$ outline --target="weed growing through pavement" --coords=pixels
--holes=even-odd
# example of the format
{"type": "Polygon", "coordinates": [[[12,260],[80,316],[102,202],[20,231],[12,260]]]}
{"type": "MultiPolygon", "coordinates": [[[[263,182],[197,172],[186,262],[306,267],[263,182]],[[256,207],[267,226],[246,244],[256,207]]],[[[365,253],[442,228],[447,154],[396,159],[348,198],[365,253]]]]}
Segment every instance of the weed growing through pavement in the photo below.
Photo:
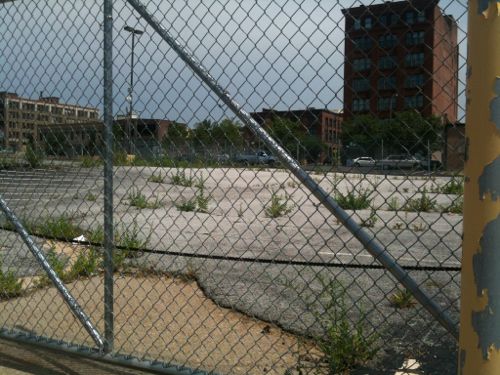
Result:
{"type": "Polygon", "coordinates": [[[464,191],[464,182],[463,178],[452,178],[449,182],[442,187],[441,192],[445,194],[450,194],[463,195],[464,191]]]}
{"type": "Polygon", "coordinates": [[[419,198],[409,199],[403,207],[403,211],[404,210],[412,212],[428,212],[432,211],[436,209],[436,203],[435,199],[430,198],[424,191],[419,198]]]}
{"type": "Polygon", "coordinates": [[[161,207],[161,202],[157,199],[153,202],[149,202],[143,194],[137,190],[134,189],[128,196],[130,206],[136,207],[140,209],[155,209],[161,207]]]}
{"type": "Polygon", "coordinates": [[[194,197],[193,199],[187,200],[183,200],[179,203],[176,203],[175,205],[178,210],[184,212],[191,212],[195,211],[197,206],[196,200],[194,197]]]}
{"type": "Polygon", "coordinates": [[[243,207],[241,202],[238,210],[238,217],[241,218],[243,217],[244,212],[243,207]]]}
{"type": "Polygon", "coordinates": [[[378,219],[375,209],[372,208],[369,217],[361,221],[361,226],[363,227],[367,227],[371,228],[374,227],[378,219]]]}
{"type": "Polygon", "coordinates": [[[369,208],[373,199],[369,198],[373,191],[368,189],[360,189],[359,193],[355,191],[349,192],[345,194],[341,193],[340,191],[336,191],[335,195],[335,199],[340,206],[344,209],[356,210],[365,209],[369,208]]]}
{"type": "Polygon", "coordinates": [[[81,166],[84,168],[90,168],[97,167],[101,165],[102,165],[102,161],[100,158],[91,156],[84,156],[80,158],[81,166]]]}
{"type": "Polygon", "coordinates": [[[338,281],[326,279],[318,276],[322,289],[318,301],[322,301],[322,311],[318,311],[308,302],[308,308],[313,308],[313,312],[321,327],[323,334],[314,338],[323,355],[323,359],[327,363],[329,374],[334,374],[343,373],[357,366],[361,365],[374,358],[379,349],[376,344],[377,338],[375,333],[368,334],[366,331],[366,317],[363,313],[358,320],[353,322],[348,318],[353,316],[345,304],[345,288],[338,281]]]}
{"type": "Polygon", "coordinates": [[[426,229],[426,225],[422,222],[416,222],[418,223],[414,223],[412,226],[413,231],[418,232],[424,231],[426,229]]]}
{"type": "Polygon", "coordinates": [[[187,187],[192,187],[193,185],[193,178],[191,177],[186,177],[185,171],[183,170],[181,171],[177,171],[176,174],[171,176],[171,180],[172,184],[187,187]]]}
{"type": "Polygon", "coordinates": [[[97,196],[92,193],[93,192],[88,192],[85,196],[85,200],[91,201],[94,202],[97,200],[97,196]]]}
{"type": "Polygon", "coordinates": [[[397,211],[400,209],[400,205],[399,200],[397,197],[391,197],[391,198],[388,202],[388,210],[391,211],[397,211]]]}
{"type": "Polygon", "coordinates": [[[164,181],[164,177],[160,172],[157,176],[154,172],[152,175],[148,177],[147,181],[149,182],[158,183],[163,183],[164,181]]]}
{"type": "Polygon", "coordinates": [[[393,224],[392,229],[397,230],[401,230],[404,226],[405,225],[401,222],[397,222],[393,224]]]}
{"type": "Polygon", "coordinates": [[[0,300],[8,299],[22,295],[22,282],[16,276],[13,271],[9,271],[5,272],[2,269],[3,261],[0,257],[0,300]]]}
{"type": "Polygon", "coordinates": [[[67,278],[71,280],[76,279],[80,277],[89,277],[99,273],[100,256],[99,252],[93,247],[89,247],[91,248],[86,249],[79,253],[78,257],[72,265],[70,269],[67,273],[67,278]]]}
{"type": "Polygon", "coordinates": [[[463,214],[463,197],[459,197],[455,199],[447,206],[441,206],[441,212],[444,213],[463,214]]]}
{"type": "Polygon", "coordinates": [[[265,213],[267,217],[272,218],[276,218],[287,214],[293,211],[295,205],[289,204],[290,198],[285,192],[285,196],[278,195],[277,192],[273,191],[271,197],[269,204],[265,209],[265,213]]]}
{"type": "MultiPolygon", "coordinates": [[[[49,264],[59,278],[63,281],[67,281],[67,275],[65,271],[66,262],[61,259],[56,252],[54,247],[52,246],[46,254],[46,259],[49,264]]],[[[44,287],[51,284],[51,282],[48,276],[45,274],[39,278],[37,282],[37,287],[44,287]]]]}
{"type": "Polygon", "coordinates": [[[413,307],[416,303],[413,296],[409,290],[405,289],[398,289],[398,291],[394,293],[390,296],[390,304],[394,307],[400,309],[413,307]]]}
{"type": "Polygon", "coordinates": [[[36,222],[31,222],[25,223],[28,231],[41,237],[58,238],[71,239],[76,237],[82,234],[83,230],[79,227],[73,223],[70,217],[66,215],[62,215],[58,217],[51,217],[40,220],[36,222]]]}

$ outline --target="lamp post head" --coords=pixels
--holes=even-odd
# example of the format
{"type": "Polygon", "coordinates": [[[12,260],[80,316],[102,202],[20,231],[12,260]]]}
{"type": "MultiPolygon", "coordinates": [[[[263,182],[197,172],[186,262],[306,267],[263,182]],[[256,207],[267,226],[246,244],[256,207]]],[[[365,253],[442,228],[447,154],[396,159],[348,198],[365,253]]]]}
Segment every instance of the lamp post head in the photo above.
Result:
{"type": "Polygon", "coordinates": [[[130,32],[137,35],[141,35],[145,32],[142,30],[136,29],[132,27],[128,26],[125,26],[124,29],[125,31],[130,32]]]}

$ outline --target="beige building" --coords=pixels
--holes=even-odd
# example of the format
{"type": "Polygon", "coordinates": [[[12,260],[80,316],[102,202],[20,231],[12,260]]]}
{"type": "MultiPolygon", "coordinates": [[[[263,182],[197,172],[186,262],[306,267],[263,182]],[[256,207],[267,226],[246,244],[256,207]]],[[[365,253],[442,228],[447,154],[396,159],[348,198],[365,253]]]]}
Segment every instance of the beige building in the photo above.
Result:
{"type": "Polygon", "coordinates": [[[71,125],[68,130],[74,129],[75,124],[80,124],[92,122],[95,123],[99,116],[98,109],[91,107],[84,107],[76,105],[64,104],[60,103],[58,97],[43,97],[37,100],[19,97],[16,93],[0,92],[0,144],[5,148],[15,151],[21,150],[30,140],[39,141],[39,127],[43,127],[46,131],[48,126],[53,125],[60,131],[67,125],[71,125]]]}

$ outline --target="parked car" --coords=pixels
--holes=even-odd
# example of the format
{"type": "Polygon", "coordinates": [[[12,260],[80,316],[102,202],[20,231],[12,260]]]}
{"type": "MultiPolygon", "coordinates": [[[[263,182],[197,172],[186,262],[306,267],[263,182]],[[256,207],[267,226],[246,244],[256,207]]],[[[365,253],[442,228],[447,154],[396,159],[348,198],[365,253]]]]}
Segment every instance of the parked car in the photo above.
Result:
{"type": "Polygon", "coordinates": [[[431,161],[425,160],[420,160],[420,167],[425,170],[427,170],[429,169],[433,171],[442,169],[442,163],[438,160],[429,160],[431,161]],[[430,166],[429,164],[430,161],[430,166]]]}
{"type": "Polygon", "coordinates": [[[384,169],[397,169],[412,168],[416,168],[420,166],[420,161],[416,158],[412,156],[408,155],[400,154],[390,155],[388,157],[378,161],[377,165],[384,169]]]}
{"type": "Polygon", "coordinates": [[[353,160],[353,166],[358,167],[375,167],[376,163],[376,162],[373,158],[369,157],[358,157],[353,160]]]}
{"type": "Polygon", "coordinates": [[[276,158],[274,156],[270,155],[263,151],[257,151],[256,153],[252,154],[240,154],[235,157],[235,161],[239,163],[242,163],[247,165],[256,164],[263,164],[272,165],[276,162],[276,158]]]}

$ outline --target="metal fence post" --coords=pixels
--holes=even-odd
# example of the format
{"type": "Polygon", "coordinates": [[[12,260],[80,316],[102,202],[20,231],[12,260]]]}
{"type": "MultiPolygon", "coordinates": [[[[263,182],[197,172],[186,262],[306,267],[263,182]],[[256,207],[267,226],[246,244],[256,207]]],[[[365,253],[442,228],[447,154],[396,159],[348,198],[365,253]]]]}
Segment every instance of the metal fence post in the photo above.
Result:
{"type": "Polygon", "coordinates": [[[500,1],[474,0],[469,2],[469,28],[466,137],[468,146],[465,169],[464,229],[462,271],[462,283],[459,366],[459,374],[497,374],[500,368],[500,252],[498,248],[500,241],[500,202],[498,198],[500,183],[500,1]]]}
{"type": "Polygon", "coordinates": [[[113,325],[114,321],[113,308],[113,198],[113,136],[112,129],[113,123],[112,70],[112,52],[113,42],[112,38],[113,16],[113,0],[104,0],[104,41],[103,45],[104,53],[104,113],[105,135],[104,180],[104,307],[105,339],[104,352],[111,352],[113,349],[113,340],[114,334],[113,325]]]}

